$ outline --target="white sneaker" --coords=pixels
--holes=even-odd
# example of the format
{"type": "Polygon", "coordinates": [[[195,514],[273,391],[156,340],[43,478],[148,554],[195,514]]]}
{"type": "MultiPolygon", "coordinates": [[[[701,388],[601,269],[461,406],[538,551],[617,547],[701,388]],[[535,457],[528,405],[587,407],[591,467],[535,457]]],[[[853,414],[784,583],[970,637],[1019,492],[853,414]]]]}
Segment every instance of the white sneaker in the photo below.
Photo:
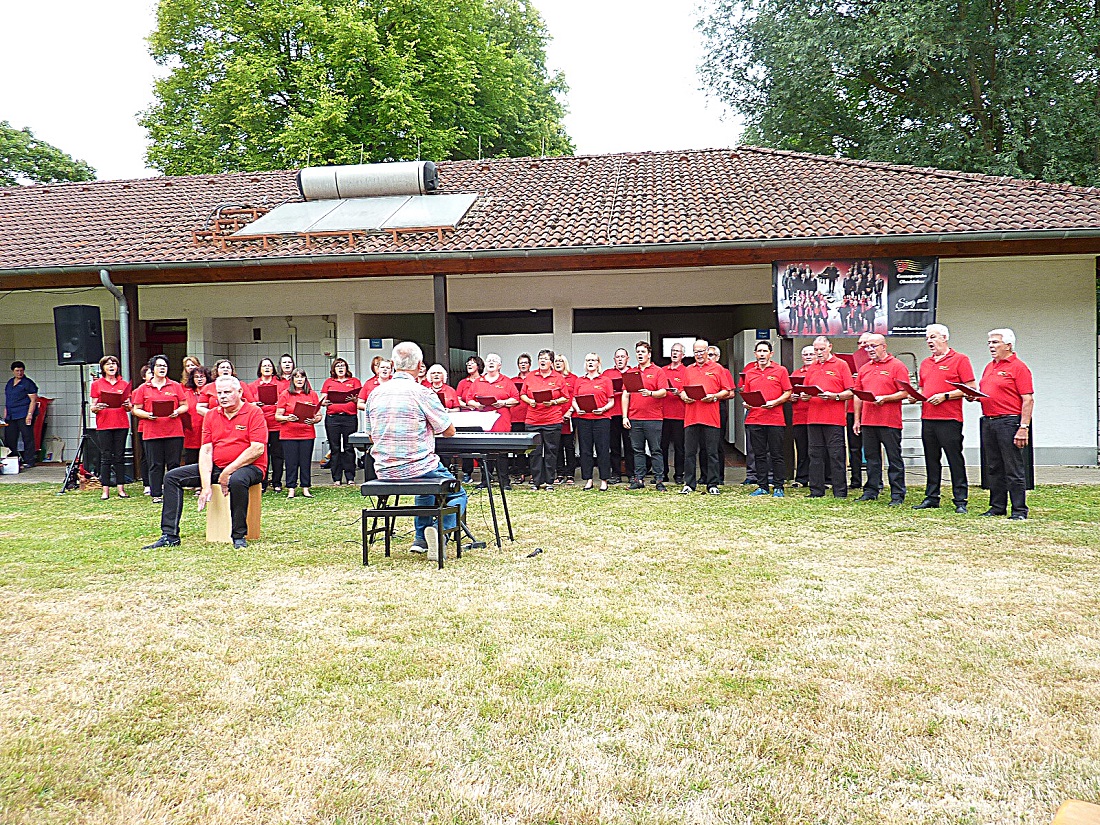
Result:
{"type": "Polygon", "coordinates": [[[429,561],[438,561],[438,531],[436,527],[432,526],[425,527],[424,537],[427,544],[427,556],[429,561]]]}

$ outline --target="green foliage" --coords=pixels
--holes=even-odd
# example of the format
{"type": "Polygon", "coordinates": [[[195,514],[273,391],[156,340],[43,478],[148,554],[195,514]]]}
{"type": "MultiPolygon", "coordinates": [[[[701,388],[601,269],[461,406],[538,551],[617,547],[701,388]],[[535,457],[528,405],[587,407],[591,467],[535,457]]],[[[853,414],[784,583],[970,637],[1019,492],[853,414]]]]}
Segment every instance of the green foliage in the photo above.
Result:
{"type": "Polygon", "coordinates": [[[155,84],[155,104],[140,119],[151,135],[148,164],[170,175],[287,168],[303,164],[351,163],[417,158],[439,159],[571,153],[572,145],[562,126],[564,81],[560,74],[549,75],[545,65],[546,32],[536,10],[524,0],[395,0],[223,0],[214,4],[195,0],[160,0],[157,30],[149,37],[152,56],[170,72],[155,84]]]}
{"type": "Polygon", "coordinates": [[[746,116],[746,142],[788,149],[1088,185],[1100,183],[1100,4],[1080,0],[777,0],[718,0],[710,16],[699,24],[708,42],[703,74],[713,93],[746,116]]]}
{"type": "Polygon", "coordinates": [[[95,170],[84,161],[76,160],[56,147],[35,138],[29,129],[15,129],[6,121],[0,121],[0,186],[11,186],[23,182],[48,183],[62,181],[87,181],[95,179],[95,170]]]}

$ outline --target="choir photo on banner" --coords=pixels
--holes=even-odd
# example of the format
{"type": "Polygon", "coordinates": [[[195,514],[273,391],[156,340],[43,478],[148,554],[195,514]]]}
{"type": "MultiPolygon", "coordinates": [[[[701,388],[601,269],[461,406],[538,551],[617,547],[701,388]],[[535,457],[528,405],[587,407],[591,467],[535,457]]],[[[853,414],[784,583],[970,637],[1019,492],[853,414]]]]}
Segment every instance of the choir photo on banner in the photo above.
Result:
{"type": "MultiPolygon", "coordinates": [[[[725,487],[726,442],[731,404],[744,410],[746,484],[754,488],[749,497],[786,498],[790,489],[805,489],[807,498],[855,498],[901,508],[908,496],[902,445],[903,406],[917,404],[926,481],[915,511],[951,506],[957,514],[968,514],[970,494],[964,455],[964,418],[969,405],[980,407],[979,436],[989,503],[982,516],[1026,520],[1034,391],[1031,372],[1016,352],[1017,338],[1010,328],[988,332],[989,360],[978,376],[968,356],[952,348],[949,327],[934,322],[924,330],[928,353],[912,375],[873,324],[861,324],[855,354],[836,354],[830,336],[821,333],[798,352],[793,372],[781,365],[771,340],[759,340],[737,376],[721,363],[721,350],[703,339],[671,345],[665,365],[656,364],[649,341],[612,351],[607,368],[599,352],[586,352],[574,372],[565,356],[548,349],[521,354],[510,377],[499,354],[469,355],[456,382],[443,365],[419,362],[411,377],[441,421],[469,413],[486,414],[488,432],[533,432],[541,436],[533,453],[495,457],[488,464],[465,457],[447,469],[465,484],[509,490],[520,484],[543,493],[579,484],[580,490],[602,492],[623,483],[636,492],[720,495],[725,487]],[[950,502],[944,490],[944,463],[950,481],[950,502]]],[[[334,358],[319,388],[289,354],[259,359],[253,382],[243,383],[229,358],[207,366],[187,355],[177,382],[165,355],[151,357],[135,387],[121,376],[119,358],[105,355],[88,393],[94,419],[102,499],[129,498],[124,457],[131,423],[136,424],[143,492],[163,507],[161,546],[177,545],[181,487],[200,487],[200,501],[219,478],[230,501],[234,542],[244,543],[245,481],[288,498],[311,498],[319,424],[327,450],[327,474],[335,487],[376,479],[377,449],[356,449],[351,440],[369,416],[373,397],[397,376],[410,377],[394,360],[375,356],[365,381],[354,375],[347,358],[334,358]]],[[[878,297],[874,274],[856,265],[846,273],[825,269],[823,279],[788,268],[782,285],[793,307],[823,290],[874,304],[878,297]]],[[[32,418],[35,387],[17,361],[5,391],[7,435],[32,418]]],[[[831,326],[810,321],[802,326],[810,331],[831,326]]]]}

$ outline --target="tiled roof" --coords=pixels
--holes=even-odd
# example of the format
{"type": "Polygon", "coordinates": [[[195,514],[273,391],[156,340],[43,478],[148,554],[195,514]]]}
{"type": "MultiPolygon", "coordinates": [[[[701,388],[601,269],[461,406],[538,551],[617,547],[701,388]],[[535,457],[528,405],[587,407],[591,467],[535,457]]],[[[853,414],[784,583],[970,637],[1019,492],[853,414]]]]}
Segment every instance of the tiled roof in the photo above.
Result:
{"type": "Polygon", "coordinates": [[[588,252],[645,245],[770,241],[942,234],[1100,229],[1100,190],[746,147],[720,150],[444,162],[438,165],[443,191],[478,192],[480,197],[457,229],[440,238],[430,233],[368,236],[351,248],[345,240],[327,239],[308,245],[302,237],[280,238],[265,248],[258,242],[221,245],[192,239],[217,206],[226,204],[275,205],[299,198],[293,171],[264,172],[0,188],[0,270],[136,265],[348,254],[511,252],[585,247],[588,252]]]}

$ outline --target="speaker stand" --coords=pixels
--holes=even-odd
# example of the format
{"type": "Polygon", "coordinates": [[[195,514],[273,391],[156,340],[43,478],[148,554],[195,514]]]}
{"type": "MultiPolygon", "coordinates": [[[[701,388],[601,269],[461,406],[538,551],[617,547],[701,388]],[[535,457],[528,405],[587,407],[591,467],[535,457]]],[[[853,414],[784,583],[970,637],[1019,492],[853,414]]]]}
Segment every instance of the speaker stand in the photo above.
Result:
{"type": "Polygon", "coordinates": [[[85,447],[91,437],[86,428],[87,412],[87,396],[85,372],[83,363],[80,367],[81,401],[80,436],[76,452],[68,467],[59,495],[79,487],[79,470],[85,451],[85,447]]]}

